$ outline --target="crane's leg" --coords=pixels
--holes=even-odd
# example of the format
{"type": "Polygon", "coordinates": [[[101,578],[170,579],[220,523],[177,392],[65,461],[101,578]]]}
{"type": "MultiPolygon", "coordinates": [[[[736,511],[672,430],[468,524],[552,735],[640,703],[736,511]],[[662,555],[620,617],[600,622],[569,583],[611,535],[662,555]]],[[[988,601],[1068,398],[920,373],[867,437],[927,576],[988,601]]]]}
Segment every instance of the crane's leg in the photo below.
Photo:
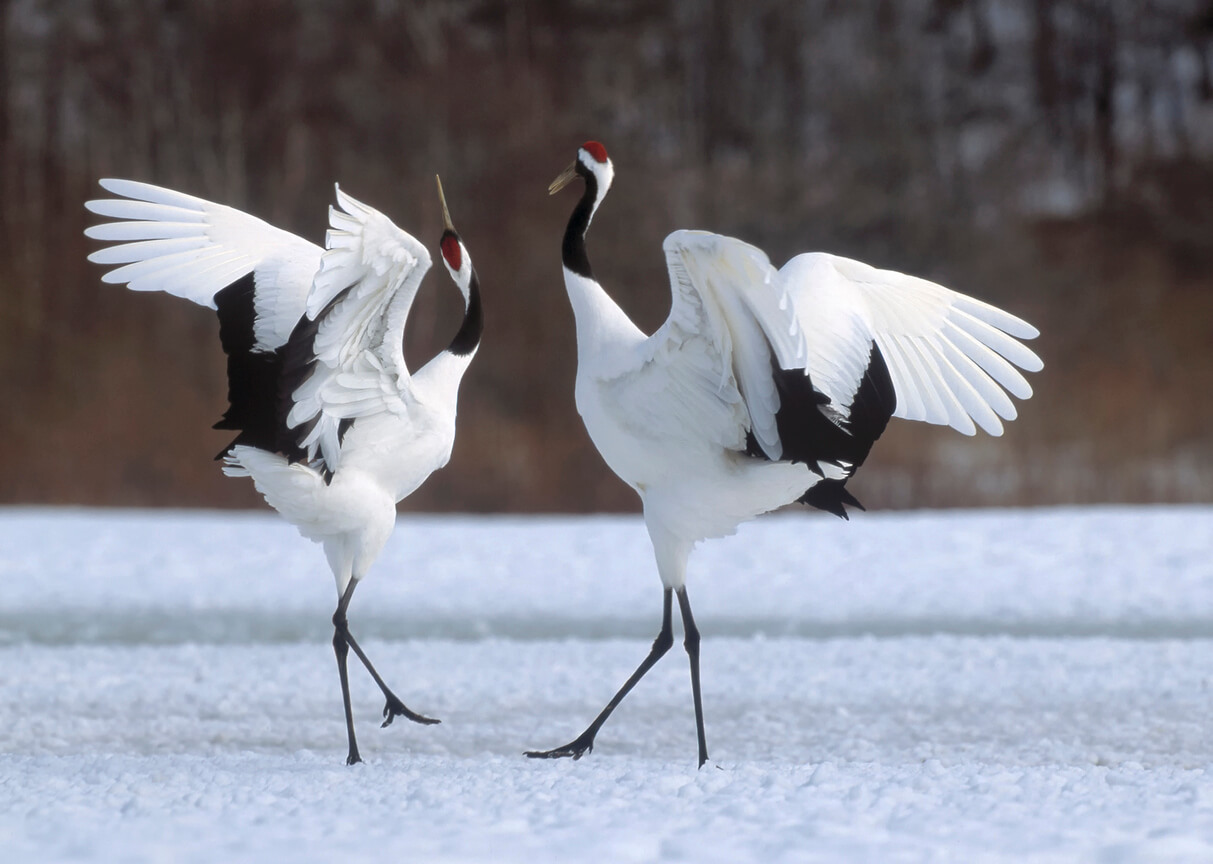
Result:
{"type": "Polygon", "coordinates": [[[708,758],[703,713],[700,682],[699,659],[700,634],[693,618],[685,586],[677,590],[678,599],[684,627],[684,646],[689,657],[692,688],[698,743],[699,768],[705,764],[708,758]]]}
{"type": "MultiPolygon", "coordinates": [[[[390,725],[395,716],[403,716],[412,721],[422,724],[437,724],[439,720],[423,716],[412,711],[390,690],[350,632],[346,614],[357,580],[351,579],[340,600],[332,619],[335,628],[334,641],[335,648],[338,639],[354,651],[384,695],[386,702],[383,713],[384,719],[382,727],[390,725]]],[[[344,653],[338,652],[339,668],[344,672],[344,653]]],[[[347,717],[350,711],[348,695],[346,695],[347,717]]]]}
{"type": "Polygon", "coordinates": [[[347,668],[348,644],[339,630],[335,630],[333,638],[333,646],[337,661],[342,692],[349,747],[347,759],[347,765],[353,765],[362,761],[358,750],[353,720],[347,668]]]}
{"type": "Polygon", "coordinates": [[[672,622],[672,589],[666,587],[664,594],[662,627],[660,632],[654,641],[650,652],[602,711],[582,734],[566,745],[547,751],[527,751],[525,755],[532,758],[550,758],[571,757],[576,760],[587,752],[591,752],[596,734],[622,700],[657,661],[669,650],[673,643],[672,622]]]}

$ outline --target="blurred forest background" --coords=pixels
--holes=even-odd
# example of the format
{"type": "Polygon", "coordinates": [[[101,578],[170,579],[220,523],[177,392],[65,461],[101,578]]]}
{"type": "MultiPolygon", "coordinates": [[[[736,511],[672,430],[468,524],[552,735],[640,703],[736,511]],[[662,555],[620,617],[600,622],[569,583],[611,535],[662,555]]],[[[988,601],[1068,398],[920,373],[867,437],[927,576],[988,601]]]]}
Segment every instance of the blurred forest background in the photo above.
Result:
{"type": "MultiPolygon", "coordinates": [[[[1210,0],[714,0],[230,0],[0,0],[0,502],[260,507],[251,483],[225,480],[211,458],[231,437],[209,429],[226,408],[224,368],[213,313],[182,301],[101,284],[83,230],[99,176],[142,179],[236,206],[319,243],[336,181],[433,247],[442,231],[432,175],[441,172],[452,213],[481,273],[488,324],[482,349],[463,385],[454,458],[403,506],[413,510],[564,511],[635,509],[637,502],[594,453],[573,406],[574,328],[561,277],[559,243],[575,194],[547,197],[546,186],[587,138],[605,142],[619,173],[589,241],[597,276],[646,331],[660,326],[670,302],[660,241],[673,228],[705,228],[762,246],[777,265],[799,251],[826,250],[933,279],[1004,307],[1038,325],[1045,368],[1003,439],[895,422],[851,487],[869,507],[1213,500],[1213,10],[1210,0]]],[[[458,323],[458,295],[437,269],[422,287],[405,342],[413,366],[446,344],[458,323]]]]}

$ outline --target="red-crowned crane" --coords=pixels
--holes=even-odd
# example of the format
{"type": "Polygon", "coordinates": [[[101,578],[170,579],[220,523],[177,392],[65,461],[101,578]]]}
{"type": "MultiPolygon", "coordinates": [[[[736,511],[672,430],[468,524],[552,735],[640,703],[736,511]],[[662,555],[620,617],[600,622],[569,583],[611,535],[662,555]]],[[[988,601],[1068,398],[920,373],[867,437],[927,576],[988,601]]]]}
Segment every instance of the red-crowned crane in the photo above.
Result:
{"type": "Polygon", "coordinates": [[[672,291],[672,309],[664,325],[648,337],[625,314],[594,277],[586,251],[585,235],[615,172],[603,144],[591,140],[579,149],[575,162],[550,185],[552,195],[580,177],[585,187],[568,223],[562,246],[564,281],[575,316],[578,351],[575,398],[586,429],[608,466],[639,495],[664,592],[663,625],[647,657],[584,732],[562,748],[526,753],[537,758],[579,757],[593,748],[596,734],[623,698],[672,645],[672,598],[677,595],[689,658],[700,767],[707,759],[699,670],[699,636],[685,585],[688,556],[698,541],[732,534],[740,522],[796,501],[848,518],[844,505],[861,506],[845,487],[892,416],[946,425],[971,436],[979,426],[993,436],[1003,433],[1000,419],[1013,420],[1017,413],[1008,393],[1025,400],[1033,392],[1021,372],[1042,369],[1039,357],[1017,340],[1037,337],[1038,330],[1011,314],[928,281],[824,253],[799,254],[777,270],[762,251],[738,239],[701,231],[675,231],[663,243],[672,291]]]}
{"type": "Polygon", "coordinates": [[[117,266],[101,278],[137,291],[163,291],[216,310],[227,367],[230,407],[214,428],[236,431],[234,441],[218,455],[228,476],[249,476],[265,499],[305,537],[322,544],[334,576],[339,600],[332,621],[348,738],[347,764],[360,762],[349,692],[346,656],[351,647],[386,697],[383,727],[399,715],[424,725],[439,722],[412,711],[387,687],[349,630],[346,613],[354,590],[379,555],[396,524],[396,505],[448,462],[454,442],[458,387],[479,346],[483,323],[479,284],[467,251],[453,226],[438,182],[445,229],[440,242],[443,262],[462,294],[466,312],[450,345],[414,373],[404,363],[403,336],[408,313],[432,259],[424,246],[375,210],[337,189],[324,249],[241,211],[164,188],[128,180],[105,179],[100,186],[119,197],[86,202],[90,212],[117,220],[87,228],[87,236],[112,244],[88,256],[94,263],[117,266]]]}

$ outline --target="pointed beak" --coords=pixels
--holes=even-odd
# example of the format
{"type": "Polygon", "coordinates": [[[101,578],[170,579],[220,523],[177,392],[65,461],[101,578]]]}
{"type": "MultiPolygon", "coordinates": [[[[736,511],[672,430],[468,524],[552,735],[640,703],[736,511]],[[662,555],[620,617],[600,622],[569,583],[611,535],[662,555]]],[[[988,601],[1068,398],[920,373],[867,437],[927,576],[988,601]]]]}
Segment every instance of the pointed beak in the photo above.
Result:
{"type": "Polygon", "coordinates": [[[444,225],[444,229],[455,233],[455,231],[448,209],[445,199],[441,182],[440,177],[435,175],[436,179],[438,195],[440,199],[442,210],[444,225]]]}
{"type": "Polygon", "coordinates": [[[557,193],[575,179],[577,178],[577,162],[573,161],[550,185],[548,190],[550,195],[557,193]]]}

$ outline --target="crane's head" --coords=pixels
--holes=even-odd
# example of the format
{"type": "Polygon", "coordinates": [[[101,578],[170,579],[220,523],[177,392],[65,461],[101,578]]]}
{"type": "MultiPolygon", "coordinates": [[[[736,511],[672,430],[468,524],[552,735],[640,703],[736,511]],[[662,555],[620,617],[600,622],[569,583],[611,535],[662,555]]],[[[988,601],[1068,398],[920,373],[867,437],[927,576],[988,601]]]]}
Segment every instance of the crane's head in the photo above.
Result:
{"type": "Polygon", "coordinates": [[[466,299],[468,297],[470,284],[474,276],[471,259],[461,239],[453,226],[443,192],[441,181],[436,175],[437,188],[442,208],[444,231],[440,243],[443,261],[448,271],[466,299]]]}
{"type": "Polygon", "coordinates": [[[440,243],[443,262],[462,295],[465,303],[465,315],[461,326],[447,349],[452,354],[469,358],[474,354],[479,345],[483,329],[483,317],[481,305],[479,283],[467,250],[452,223],[440,180],[436,175],[437,188],[443,212],[444,230],[440,243]]]}
{"type": "Polygon", "coordinates": [[[598,141],[588,141],[579,148],[576,160],[549,185],[549,194],[554,194],[562,189],[579,176],[586,180],[587,189],[593,191],[595,198],[595,207],[605,195],[613,179],[614,169],[605,147],[598,141]]]}

